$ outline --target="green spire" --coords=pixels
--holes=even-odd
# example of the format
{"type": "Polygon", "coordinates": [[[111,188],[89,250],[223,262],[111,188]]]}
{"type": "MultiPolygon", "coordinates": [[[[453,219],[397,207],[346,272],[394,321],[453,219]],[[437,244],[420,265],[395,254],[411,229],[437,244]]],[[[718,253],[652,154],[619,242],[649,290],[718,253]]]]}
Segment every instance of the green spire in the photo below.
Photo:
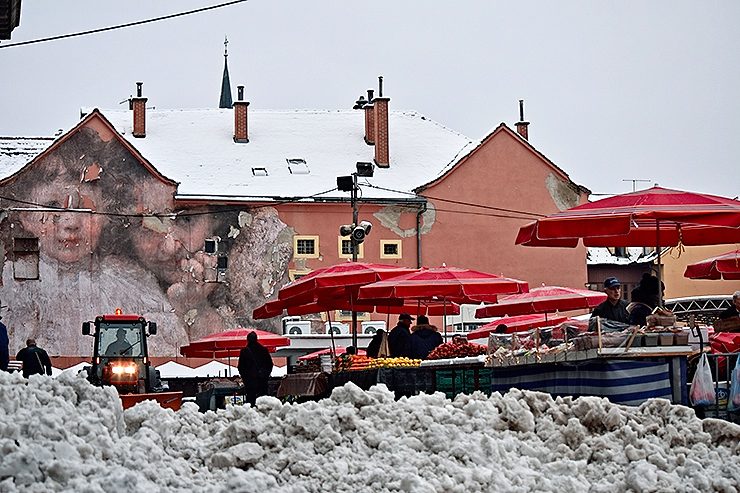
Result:
{"type": "Polygon", "coordinates": [[[224,47],[225,45],[224,58],[224,69],[223,73],[220,99],[219,108],[231,108],[233,104],[228,69],[227,60],[228,54],[227,49],[228,41],[225,36],[224,47]]]}

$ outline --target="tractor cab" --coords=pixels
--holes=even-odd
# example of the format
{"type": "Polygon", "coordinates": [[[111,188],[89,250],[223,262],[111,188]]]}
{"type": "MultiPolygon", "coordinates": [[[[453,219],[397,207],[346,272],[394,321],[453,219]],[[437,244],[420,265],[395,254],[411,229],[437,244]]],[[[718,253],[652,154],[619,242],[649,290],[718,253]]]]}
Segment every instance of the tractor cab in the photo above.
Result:
{"type": "Polygon", "coordinates": [[[83,322],[82,333],[94,337],[94,344],[92,366],[88,371],[88,379],[95,385],[113,385],[122,393],[143,393],[161,391],[161,383],[155,369],[151,367],[148,356],[147,337],[156,334],[157,328],[156,323],[147,321],[142,317],[137,315],[123,314],[121,309],[117,309],[115,314],[97,316],[94,322],[83,322]]]}

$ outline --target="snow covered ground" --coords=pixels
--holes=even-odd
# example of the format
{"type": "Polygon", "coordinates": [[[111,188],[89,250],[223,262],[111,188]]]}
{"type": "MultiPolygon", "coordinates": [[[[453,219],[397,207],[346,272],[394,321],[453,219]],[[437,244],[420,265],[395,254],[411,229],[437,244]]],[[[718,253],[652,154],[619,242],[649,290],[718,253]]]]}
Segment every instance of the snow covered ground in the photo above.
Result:
{"type": "Polygon", "coordinates": [[[191,403],[176,413],[149,401],[123,411],[113,388],[94,388],[83,378],[67,372],[55,379],[36,375],[25,381],[19,374],[0,373],[0,492],[74,491],[79,492],[150,491],[318,492],[339,491],[365,492],[588,491],[738,491],[740,480],[740,426],[718,420],[698,420],[691,409],[655,399],[639,407],[616,406],[601,398],[553,399],[547,394],[518,391],[488,397],[480,393],[449,400],[439,393],[394,401],[393,394],[382,385],[365,392],[351,384],[335,390],[326,401],[284,405],[272,397],[259,398],[256,408],[240,406],[203,414],[191,403]]]}

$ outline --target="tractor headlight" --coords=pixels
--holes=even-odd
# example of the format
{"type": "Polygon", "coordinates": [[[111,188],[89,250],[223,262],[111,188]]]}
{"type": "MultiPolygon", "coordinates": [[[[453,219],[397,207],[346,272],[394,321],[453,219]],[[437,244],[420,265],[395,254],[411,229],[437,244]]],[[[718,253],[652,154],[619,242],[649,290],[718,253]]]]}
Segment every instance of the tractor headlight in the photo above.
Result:
{"type": "Polygon", "coordinates": [[[111,370],[114,375],[131,375],[137,372],[137,367],[134,365],[112,365],[111,370]]]}

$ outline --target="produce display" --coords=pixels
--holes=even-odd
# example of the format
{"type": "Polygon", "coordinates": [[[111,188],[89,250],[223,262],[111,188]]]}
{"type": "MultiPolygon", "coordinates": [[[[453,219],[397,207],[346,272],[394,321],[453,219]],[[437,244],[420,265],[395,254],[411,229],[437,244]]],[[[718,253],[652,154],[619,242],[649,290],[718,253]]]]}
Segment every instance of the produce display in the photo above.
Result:
{"type": "Polygon", "coordinates": [[[345,354],[337,356],[334,365],[334,371],[357,371],[369,369],[369,365],[373,360],[373,358],[362,355],[345,354]]]}
{"type": "Polygon", "coordinates": [[[400,368],[419,367],[422,360],[418,359],[413,359],[405,357],[391,357],[389,358],[380,358],[374,359],[370,362],[368,367],[371,369],[382,368],[400,368]]]}
{"type": "Polygon", "coordinates": [[[466,357],[476,356],[486,354],[487,350],[485,346],[469,342],[465,339],[460,338],[450,342],[439,345],[428,355],[428,359],[446,359],[466,357]]]}
{"type": "Polygon", "coordinates": [[[418,367],[422,361],[418,359],[411,359],[406,357],[384,358],[375,358],[359,355],[350,355],[344,354],[337,357],[334,367],[335,371],[355,371],[368,370],[382,368],[409,368],[418,367]]]}

